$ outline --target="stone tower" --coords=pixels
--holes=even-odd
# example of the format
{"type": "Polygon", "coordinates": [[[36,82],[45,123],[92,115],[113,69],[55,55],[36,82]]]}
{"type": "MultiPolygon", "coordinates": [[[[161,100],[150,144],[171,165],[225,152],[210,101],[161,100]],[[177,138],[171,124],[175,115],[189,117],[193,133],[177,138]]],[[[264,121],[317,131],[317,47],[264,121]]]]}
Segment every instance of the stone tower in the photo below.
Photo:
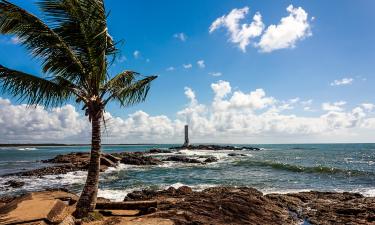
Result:
{"type": "Polygon", "coordinates": [[[188,125],[185,125],[185,141],[183,146],[185,147],[189,146],[189,142],[188,131],[188,125]]]}

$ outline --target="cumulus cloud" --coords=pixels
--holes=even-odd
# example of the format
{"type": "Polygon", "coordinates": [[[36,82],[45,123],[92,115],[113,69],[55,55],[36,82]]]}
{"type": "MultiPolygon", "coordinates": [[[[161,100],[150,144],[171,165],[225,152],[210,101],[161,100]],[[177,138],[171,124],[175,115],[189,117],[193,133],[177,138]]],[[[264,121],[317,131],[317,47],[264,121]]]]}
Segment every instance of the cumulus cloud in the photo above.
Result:
{"type": "Polygon", "coordinates": [[[314,19],[309,20],[307,12],[301,7],[294,7],[293,5],[289,5],[286,9],[289,14],[288,16],[281,18],[279,24],[272,24],[265,28],[266,27],[262,20],[262,15],[258,12],[254,15],[251,23],[241,23],[246,17],[249,12],[249,7],[239,8],[241,9],[236,8],[226,15],[218,18],[213,22],[209,28],[209,33],[212,33],[220,28],[224,28],[227,29],[229,36],[228,42],[229,41],[235,44],[245,53],[247,46],[253,42],[253,46],[260,49],[261,52],[271,52],[275,50],[289,48],[294,48],[299,40],[302,40],[312,35],[310,21],[313,21],[314,19]],[[259,37],[256,41],[255,39],[259,37]]]}
{"type": "Polygon", "coordinates": [[[206,67],[205,62],[204,60],[198,60],[197,63],[198,67],[201,68],[205,68],[206,67]]]}
{"type": "Polygon", "coordinates": [[[193,67],[192,64],[183,64],[183,68],[187,69],[191,69],[193,67]]]}
{"type": "MultiPolygon", "coordinates": [[[[175,116],[153,115],[140,110],[123,117],[112,116],[108,111],[105,116],[107,131],[103,133],[103,142],[108,143],[176,143],[183,142],[183,127],[187,122],[190,128],[191,140],[196,143],[201,142],[242,143],[289,142],[355,141],[365,137],[362,141],[374,141],[372,134],[375,130],[375,118],[370,111],[374,109],[374,103],[363,103],[349,110],[344,109],[346,102],[342,101],[331,103],[327,102],[322,104],[323,111],[318,115],[308,117],[293,114],[288,108],[311,106],[312,100],[303,101],[299,98],[281,100],[268,95],[264,89],[260,88],[250,91],[234,90],[228,81],[221,80],[211,84],[213,95],[212,101],[202,105],[197,95],[191,87],[185,87],[184,93],[188,102],[175,116]]],[[[0,98],[0,142],[4,143],[19,142],[27,143],[34,142],[54,142],[89,143],[90,135],[90,124],[80,111],[71,105],[47,110],[39,106],[31,107],[21,104],[12,104],[8,99],[0,98]]]]}
{"type": "Polygon", "coordinates": [[[246,16],[249,12],[249,7],[245,7],[239,9],[235,8],[228,14],[216,19],[209,28],[209,32],[212,33],[218,29],[223,27],[223,28],[227,29],[229,36],[229,41],[235,44],[244,52],[246,52],[246,48],[251,42],[253,38],[260,36],[264,28],[264,25],[262,21],[262,15],[258,12],[254,15],[251,23],[242,23],[241,25],[241,20],[245,19],[246,16]]]}
{"type": "Polygon", "coordinates": [[[349,85],[353,83],[354,79],[352,78],[343,78],[339,80],[335,80],[329,85],[333,86],[336,86],[349,85]]]}
{"type": "Polygon", "coordinates": [[[375,107],[375,104],[369,103],[362,103],[361,105],[364,109],[368,111],[372,111],[375,107]]]}
{"type": "Polygon", "coordinates": [[[187,35],[183,33],[177,33],[172,36],[177,39],[178,39],[183,42],[185,42],[187,39],[187,35]]]}
{"type": "Polygon", "coordinates": [[[327,111],[343,111],[343,106],[347,104],[346,103],[345,101],[340,101],[338,102],[331,103],[327,102],[322,104],[322,110],[327,111]]]}
{"type": "Polygon", "coordinates": [[[292,4],[287,7],[288,16],[281,18],[280,23],[276,25],[272,25],[268,26],[257,45],[262,52],[271,52],[275,50],[287,48],[295,48],[296,42],[312,35],[308,18],[308,14],[302,7],[295,8],[292,4]]]}
{"type": "Polygon", "coordinates": [[[60,108],[54,108],[48,111],[40,106],[15,105],[11,104],[9,100],[0,98],[0,138],[2,142],[7,141],[14,141],[25,142],[33,140],[42,141],[58,140],[76,136],[85,136],[89,130],[89,123],[76,112],[75,107],[71,105],[67,105],[60,108]]]}

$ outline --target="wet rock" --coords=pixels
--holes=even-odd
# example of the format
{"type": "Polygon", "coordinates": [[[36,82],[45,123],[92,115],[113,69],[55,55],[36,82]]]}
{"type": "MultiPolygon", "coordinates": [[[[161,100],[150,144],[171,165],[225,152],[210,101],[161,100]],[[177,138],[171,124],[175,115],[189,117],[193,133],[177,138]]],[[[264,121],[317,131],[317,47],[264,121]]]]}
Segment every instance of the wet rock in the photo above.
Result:
{"type": "Polygon", "coordinates": [[[204,160],[204,163],[211,163],[216,162],[219,160],[215,157],[211,156],[212,157],[208,157],[208,158],[204,160]]]}
{"type": "Polygon", "coordinates": [[[304,219],[312,224],[320,224],[324,225],[333,224],[375,224],[375,198],[368,198],[356,193],[348,193],[318,192],[313,191],[311,192],[305,192],[288,194],[284,195],[278,194],[272,194],[265,196],[280,205],[296,213],[298,217],[304,219]]]}
{"type": "Polygon", "coordinates": [[[180,187],[175,191],[179,194],[189,194],[193,192],[191,188],[187,186],[182,186],[180,187]]]}
{"type": "Polygon", "coordinates": [[[103,166],[101,165],[108,167],[116,167],[117,165],[117,163],[112,161],[109,159],[105,157],[101,157],[100,160],[100,165],[103,166]]]}
{"type": "Polygon", "coordinates": [[[171,156],[167,158],[162,161],[172,161],[186,163],[203,163],[199,160],[190,158],[183,156],[171,156]]]}
{"type": "Polygon", "coordinates": [[[54,175],[65,174],[69,172],[75,172],[73,171],[83,170],[83,168],[78,168],[70,164],[68,164],[66,165],[57,166],[47,167],[41,168],[33,170],[20,172],[16,173],[9,174],[5,175],[5,177],[10,176],[32,176],[41,177],[47,175],[54,175]]]}
{"type": "Polygon", "coordinates": [[[103,154],[104,157],[115,163],[117,163],[122,159],[111,154],[103,154]]]}
{"type": "Polygon", "coordinates": [[[231,146],[213,145],[191,145],[187,146],[182,146],[172,147],[169,149],[174,149],[179,150],[183,149],[196,150],[241,150],[258,151],[262,149],[255,147],[241,146],[239,147],[235,146],[231,146]]]}
{"type": "Polygon", "coordinates": [[[55,157],[51,159],[46,160],[42,160],[42,162],[46,163],[61,164],[70,164],[75,167],[80,168],[84,168],[88,165],[90,158],[90,154],[88,153],[81,152],[77,152],[75,153],[71,153],[62,155],[58,155],[55,157]]]}
{"type": "Polygon", "coordinates": [[[231,153],[229,153],[228,156],[232,157],[245,156],[247,156],[245,154],[231,153]]]}
{"type": "Polygon", "coordinates": [[[7,186],[8,186],[12,188],[19,188],[24,186],[25,184],[26,183],[22,181],[10,180],[11,181],[7,181],[7,182],[3,184],[7,186]]]}
{"type": "Polygon", "coordinates": [[[151,149],[147,152],[150,153],[154,154],[161,153],[167,153],[165,154],[170,153],[171,153],[173,152],[169,150],[159,149],[151,149]]]}
{"type": "Polygon", "coordinates": [[[127,154],[123,154],[123,157],[120,162],[125,164],[134,165],[156,165],[163,164],[161,163],[163,162],[158,159],[147,156],[141,155],[143,154],[137,154],[129,153],[127,154]]]}

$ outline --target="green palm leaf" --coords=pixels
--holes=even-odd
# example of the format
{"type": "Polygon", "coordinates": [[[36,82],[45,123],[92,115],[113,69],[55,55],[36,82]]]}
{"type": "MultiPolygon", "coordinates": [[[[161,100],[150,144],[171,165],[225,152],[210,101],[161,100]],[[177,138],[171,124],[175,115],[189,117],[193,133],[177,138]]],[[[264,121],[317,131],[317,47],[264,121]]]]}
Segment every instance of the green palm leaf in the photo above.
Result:
{"type": "Polygon", "coordinates": [[[7,34],[12,34],[18,36],[21,42],[34,56],[42,59],[43,65],[43,71],[57,74],[72,80],[83,80],[83,76],[85,71],[81,63],[74,53],[58,35],[39,19],[33,15],[13,4],[5,0],[0,0],[0,33],[7,34]]]}
{"type": "Polygon", "coordinates": [[[65,83],[61,81],[52,81],[18,71],[9,69],[1,65],[0,66],[0,82],[2,85],[3,91],[9,93],[15,97],[19,97],[19,100],[26,101],[31,105],[41,104],[47,106],[55,106],[60,105],[66,101],[72,94],[70,87],[65,83]]]}

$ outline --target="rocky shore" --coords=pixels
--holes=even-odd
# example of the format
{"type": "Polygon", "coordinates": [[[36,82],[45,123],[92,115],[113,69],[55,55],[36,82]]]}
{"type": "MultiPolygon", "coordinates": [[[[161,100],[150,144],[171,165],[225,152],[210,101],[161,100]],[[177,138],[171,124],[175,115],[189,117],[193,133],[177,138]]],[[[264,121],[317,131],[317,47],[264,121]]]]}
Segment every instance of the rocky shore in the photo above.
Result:
{"type": "MultiPolygon", "coordinates": [[[[166,225],[173,224],[179,225],[210,224],[220,225],[233,224],[258,224],[303,225],[316,224],[326,225],[333,224],[375,224],[375,198],[353,193],[307,192],[288,194],[271,194],[265,195],[255,189],[246,187],[219,187],[209,188],[202,191],[194,191],[189,187],[183,186],[176,189],[172,187],[166,190],[159,191],[151,190],[136,191],[128,194],[122,202],[112,203],[105,199],[99,199],[98,204],[103,209],[98,209],[94,217],[82,223],[99,225],[103,224],[162,224],[166,225]],[[140,204],[144,205],[153,204],[152,210],[138,210],[126,208],[121,210],[121,206],[127,206],[140,204]],[[117,209],[109,209],[114,205],[117,209]]],[[[78,196],[63,190],[30,193],[17,198],[11,197],[0,198],[0,224],[25,223],[32,221],[36,224],[58,224],[63,225],[75,223],[72,215],[78,196]],[[30,211],[26,214],[21,212],[29,207],[30,211]]]]}
{"type": "MultiPolygon", "coordinates": [[[[194,191],[189,187],[183,186],[178,188],[169,187],[165,190],[140,190],[127,194],[122,202],[111,202],[107,199],[100,198],[97,210],[91,219],[85,220],[82,224],[98,225],[105,224],[151,224],[168,225],[175,224],[179,225],[212,224],[218,225],[231,224],[296,224],[300,225],[321,224],[325,225],[332,224],[375,224],[375,197],[365,197],[358,193],[310,192],[305,192],[285,194],[264,194],[255,189],[247,187],[215,187],[206,189],[202,191],[194,191]]],[[[43,225],[48,224],[71,225],[77,223],[71,215],[74,209],[78,196],[65,189],[29,193],[21,196],[0,196],[0,224],[24,224],[43,225]]],[[[169,149],[152,149],[146,152],[126,152],[107,154],[102,154],[101,161],[101,171],[105,171],[110,167],[115,167],[120,163],[125,164],[143,166],[161,165],[170,162],[202,165],[215,162],[219,160],[211,155],[194,157],[177,154],[181,147],[169,149]]],[[[86,171],[89,160],[89,153],[78,152],[57,156],[51,159],[42,161],[47,167],[8,175],[6,176],[29,176],[42,177],[46,175],[54,175],[63,174],[74,171],[86,171]]],[[[228,146],[202,145],[182,149],[219,150],[238,150],[256,151],[260,149],[228,146]]],[[[22,180],[8,180],[2,188],[13,190],[20,188],[25,184],[22,180]]],[[[246,152],[223,152],[231,157],[242,157],[246,152]]]]}
{"type": "MultiPolygon", "coordinates": [[[[147,166],[154,165],[160,165],[166,162],[170,161],[184,163],[190,163],[203,164],[216,162],[218,159],[214,157],[201,158],[200,160],[183,156],[175,156],[167,155],[183,149],[196,150],[210,150],[214,151],[225,150],[230,150],[259,151],[259,148],[251,147],[222,146],[218,145],[190,145],[186,147],[173,147],[168,150],[166,149],[151,149],[145,152],[126,152],[107,154],[102,153],[101,160],[101,171],[103,172],[110,167],[116,167],[119,163],[131,165],[147,166]],[[165,157],[155,157],[154,154],[165,155],[165,157]]],[[[48,164],[49,166],[28,171],[24,171],[5,175],[6,176],[34,176],[41,177],[47,175],[54,175],[65,174],[69,172],[80,171],[86,171],[89,161],[90,153],[80,152],[74,152],[69,154],[59,155],[49,160],[42,160],[42,163],[48,164]]],[[[233,153],[228,153],[228,156],[241,156],[241,154],[233,153]]]]}

